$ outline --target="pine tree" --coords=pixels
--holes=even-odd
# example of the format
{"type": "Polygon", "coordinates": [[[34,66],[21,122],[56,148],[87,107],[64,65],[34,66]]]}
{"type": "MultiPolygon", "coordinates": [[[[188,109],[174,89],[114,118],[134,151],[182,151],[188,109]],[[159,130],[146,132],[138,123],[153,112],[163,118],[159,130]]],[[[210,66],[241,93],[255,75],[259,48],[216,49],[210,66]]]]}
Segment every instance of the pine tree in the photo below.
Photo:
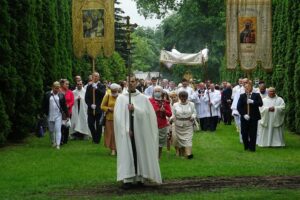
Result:
{"type": "Polygon", "coordinates": [[[72,60],[71,62],[72,57],[69,53],[73,51],[70,48],[70,43],[69,45],[70,40],[69,39],[67,39],[72,37],[71,33],[70,18],[70,11],[69,6],[67,0],[57,0],[56,3],[56,14],[58,35],[58,47],[57,51],[58,59],[58,67],[57,65],[58,71],[58,76],[62,78],[67,78],[67,79],[72,81],[72,60]]]}
{"type": "Polygon", "coordinates": [[[300,16],[300,4],[295,1],[293,1],[293,19],[297,20],[295,24],[294,30],[295,30],[294,34],[296,35],[296,47],[294,53],[296,57],[295,71],[294,76],[294,95],[295,102],[294,106],[295,114],[294,118],[295,130],[299,135],[300,133],[300,92],[299,88],[300,82],[300,20],[299,22],[300,16]]]}
{"type": "Polygon", "coordinates": [[[9,103],[11,96],[14,101],[15,95],[15,89],[10,88],[15,80],[11,80],[12,76],[14,79],[15,74],[12,66],[11,65],[11,60],[12,50],[9,43],[10,35],[9,37],[10,31],[10,22],[11,22],[9,14],[8,4],[6,0],[0,0],[0,6],[1,4],[0,13],[0,70],[0,126],[0,145],[4,144],[8,135],[11,130],[11,122],[10,124],[8,113],[12,115],[13,106],[12,108],[9,106],[14,105],[9,103]],[[2,95],[3,92],[6,95],[2,95]],[[5,102],[3,99],[4,96],[5,102]],[[9,105],[7,106],[4,105],[9,105]]]}
{"type": "Polygon", "coordinates": [[[52,85],[53,81],[57,80],[61,78],[58,67],[58,47],[59,49],[58,42],[59,44],[58,37],[57,23],[56,12],[56,1],[47,1],[43,0],[40,2],[42,9],[42,16],[39,20],[39,40],[40,50],[42,58],[42,64],[44,67],[44,74],[42,75],[44,84],[44,90],[47,90],[52,85]]]}
{"type": "Polygon", "coordinates": [[[16,140],[22,139],[28,135],[32,130],[35,125],[36,117],[40,103],[43,91],[42,79],[39,72],[42,66],[40,61],[41,55],[39,49],[37,29],[36,8],[36,0],[24,0],[20,2],[20,9],[18,15],[18,31],[19,31],[17,36],[19,45],[18,54],[18,60],[16,68],[18,74],[22,81],[23,86],[21,90],[18,91],[18,97],[16,100],[16,111],[14,116],[12,120],[13,124],[13,131],[10,137],[16,140]]]}

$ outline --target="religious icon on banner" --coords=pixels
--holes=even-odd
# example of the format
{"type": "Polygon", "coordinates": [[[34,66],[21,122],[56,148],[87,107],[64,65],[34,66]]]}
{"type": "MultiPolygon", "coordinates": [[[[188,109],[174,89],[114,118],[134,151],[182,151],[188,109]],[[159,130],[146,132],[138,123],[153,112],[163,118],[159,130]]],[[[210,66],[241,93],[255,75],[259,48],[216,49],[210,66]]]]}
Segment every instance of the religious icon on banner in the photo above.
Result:
{"type": "Polygon", "coordinates": [[[114,1],[110,0],[72,0],[72,15],[73,37],[73,44],[74,52],[75,56],[79,58],[86,54],[94,59],[99,55],[103,54],[106,56],[110,56],[113,54],[115,46],[114,31],[114,1]]]}
{"type": "Polygon", "coordinates": [[[105,37],[104,36],[104,10],[102,9],[95,9],[91,10],[83,10],[83,32],[84,38],[105,37]]]}
{"type": "Polygon", "coordinates": [[[240,67],[244,72],[250,72],[256,69],[256,67],[261,67],[267,71],[272,71],[272,1],[270,0],[226,0],[226,27],[226,60],[228,69],[236,69],[236,67],[240,67]]]}
{"type": "Polygon", "coordinates": [[[240,43],[255,43],[256,35],[256,17],[239,17],[239,27],[240,39],[240,43]]]}

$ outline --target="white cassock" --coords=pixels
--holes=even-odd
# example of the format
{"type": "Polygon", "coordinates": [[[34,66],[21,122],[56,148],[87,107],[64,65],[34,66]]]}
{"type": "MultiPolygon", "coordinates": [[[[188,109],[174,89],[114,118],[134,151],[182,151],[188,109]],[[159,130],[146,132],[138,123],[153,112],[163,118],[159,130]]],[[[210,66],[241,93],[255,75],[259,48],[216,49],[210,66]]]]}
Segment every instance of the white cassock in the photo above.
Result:
{"type": "Polygon", "coordinates": [[[239,94],[243,93],[241,92],[244,91],[244,87],[240,85],[236,85],[232,90],[232,99],[234,99],[237,93],[239,94]]]}
{"type": "Polygon", "coordinates": [[[136,92],[131,94],[131,101],[134,106],[134,110],[133,114],[134,118],[134,137],[136,146],[137,158],[137,174],[135,174],[134,160],[132,151],[131,140],[129,134],[129,116],[128,105],[129,101],[128,92],[119,95],[116,101],[114,111],[114,127],[117,151],[117,181],[121,181],[125,179],[132,178],[139,176],[153,181],[157,183],[162,183],[158,157],[158,128],[156,115],[152,105],[147,97],[136,90],[136,92]]]}
{"type": "Polygon", "coordinates": [[[90,137],[91,137],[90,129],[89,129],[87,121],[87,106],[85,102],[85,92],[86,92],[84,88],[80,89],[82,90],[76,90],[78,89],[73,90],[74,98],[74,105],[72,108],[71,126],[69,132],[71,134],[78,132],[86,135],[90,137]],[[78,106],[80,108],[78,112],[78,106]],[[80,106],[80,107],[78,105],[78,101],[80,106]],[[80,100],[79,98],[80,96],[80,100]]]}
{"type": "Polygon", "coordinates": [[[210,89],[209,91],[206,90],[204,97],[204,101],[208,103],[209,103],[209,100],[212,104],[210,109],[208,105],[207,113],[209,117],[213,117],[216,116],[221,117],[220,109],[221,101],[221,94],[219,90],[214,90],[212,93],[210,89]],[[211,110],[211,114],[210,115],[210,110],[211,110]]]}
{"type": "Polygon", "coordinates": [[[191,101],[194,102],[196,111],[197,113],[197,118],[203,118],[210,117],[210,114],[208,102],[207,103],[204,99],[204,95],[202,96],[197,95],[199,94],[197,90],[196,93],[195,91],[193,97],[191,101]]]}
{"type": "Polygon", "coordinates": [[[192,88],[188,86],[186,87],[182,87],[177,90],[177,94],[179,94],[180,91],[186,91],[188,94],[188,100],[191,101],[192,101],[193,95],[194,95],[194,91],[193,88],[192,88]]]}
{"type": "Polygon", "coordinates": [[[285,103],[283,99],[281,97],[275,96],[274,98],[270,98],[269,96],[263,99],[263,105],[264,106],[260,107],[261,119],[259,123],[260,129],[260,133],[258,142],[258,146],[263,147],[267,147],[271,146],[274,147],[285,146],[283,135],[284,127],[283,129],[284,117],[285,103]],[[269,112],[269,107],[274,107],[275,111],[273,112],[269,112]]]}
{"type": "MultiPolygon", "coordinates": [[[[262,126],[261,128],[260,123],[261,120],[259,120],[258,123],[257,133],[257,137],[256,144],[258,145],[260,138],[260,134],[262,126]]],[[[262,99],[262,100],[267,97],[268,97],[268,95],[267,91],[263,94],[261,93],[259,89],[258,89],[257,93],[259,93],[262,99]]]]}

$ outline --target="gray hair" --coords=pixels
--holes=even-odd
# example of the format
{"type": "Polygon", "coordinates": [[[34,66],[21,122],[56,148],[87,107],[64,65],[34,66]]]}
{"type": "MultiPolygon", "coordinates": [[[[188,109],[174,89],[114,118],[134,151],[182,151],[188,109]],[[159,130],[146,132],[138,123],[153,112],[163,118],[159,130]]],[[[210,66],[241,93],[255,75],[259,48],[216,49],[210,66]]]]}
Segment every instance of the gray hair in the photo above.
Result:
{"type": "Polygon", "coordinates": [[[121,87],[121,86],[115,83],[113,83],[110,85],[110,89],[115,90],[116,89],[120,89],[121,87]]]}
{"type": "Polygon", "coordinates": [[[158,85],[154,87],[153,90],[153,91],[157,89],[161,90],[162,92],[163,90],[164,89],[160,86],[158,85]]]}

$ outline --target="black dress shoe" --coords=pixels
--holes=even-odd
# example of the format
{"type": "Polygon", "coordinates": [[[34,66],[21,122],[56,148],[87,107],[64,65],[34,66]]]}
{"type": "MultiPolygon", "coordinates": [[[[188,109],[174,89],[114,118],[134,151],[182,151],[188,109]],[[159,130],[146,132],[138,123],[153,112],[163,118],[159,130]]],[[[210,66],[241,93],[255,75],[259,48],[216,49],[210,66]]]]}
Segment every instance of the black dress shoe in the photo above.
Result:
{"type": "Polygon", "coordinates": [[[124,183],[123,182],[122,189],[127,190],[132,188],[133,186],[133,184],[131,183],[124,183]]]}
{"type": "Polygon", "coordinates": [[[192,159],[193,158],[193,154],[187,156],[188,159],[192,159]]]}

